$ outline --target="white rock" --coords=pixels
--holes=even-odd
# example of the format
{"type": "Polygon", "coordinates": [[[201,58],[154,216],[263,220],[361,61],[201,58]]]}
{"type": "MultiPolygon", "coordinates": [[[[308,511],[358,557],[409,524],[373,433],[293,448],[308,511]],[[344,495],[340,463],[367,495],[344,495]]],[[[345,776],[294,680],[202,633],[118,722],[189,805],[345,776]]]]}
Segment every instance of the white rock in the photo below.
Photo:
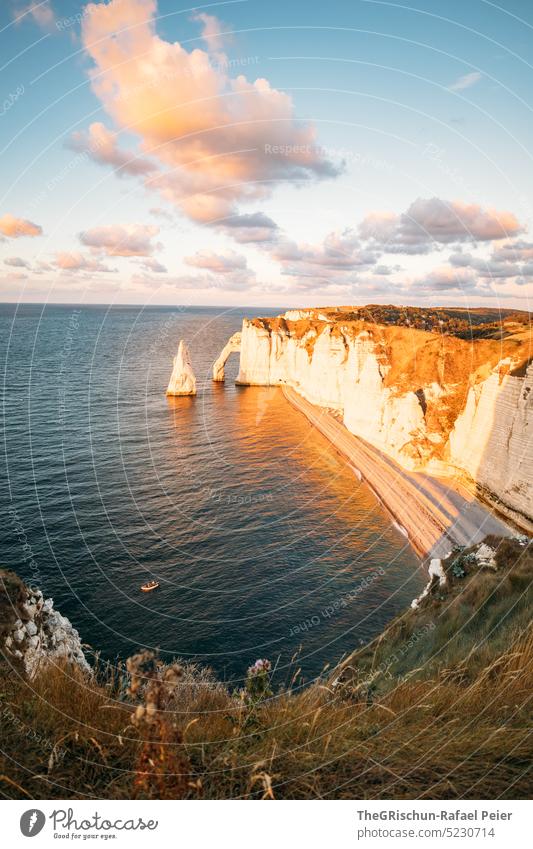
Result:
{"type": "Polygon", "coordinates": [[[475,553],[476,559],[479,565],[493,569],[497,568],[495,557],[495,550],[483,542],[477,549],[475,553]]]}
{"type": "Polygon", "coordinates": [[[447,582],[446,576],[442,566],[442,561],[438,558],[434,558],[430,560],[429,573],[430,578],[438,578],[440,586],[444,586],[447,582]]]}
{"type": "Polygon", "coordinates": [[[167,390],[166,394],[172,396],[196,395],[196,379],[191,364],[189,351],[184,341],[182,339],[179,344],[178,352],[173,362],[173,370],[167,390]]]}
{"type": "Polygon", "coordinates": [[[26,635],[26,634],[25,630],[19,629],[18,629],[13,632],[13,638],[17,643],[21,643],[24,639],[26,635]]]}
{"type": "Polygon", "coordinates": [[[238,352],[240,351],[241,343],[241,332],[236,332],[229,339],[213,366],[213,380],[219,382],[223,382],[225,378],[225,364],[231,353],[238,352]]]}
{"type": "Polygon", "coordinates": [[[38,633],[38,629],[36,625],[33,621],[28,621],[25,626],[25,629],[27,633],[30,637],[32,637],[38,633]]]}

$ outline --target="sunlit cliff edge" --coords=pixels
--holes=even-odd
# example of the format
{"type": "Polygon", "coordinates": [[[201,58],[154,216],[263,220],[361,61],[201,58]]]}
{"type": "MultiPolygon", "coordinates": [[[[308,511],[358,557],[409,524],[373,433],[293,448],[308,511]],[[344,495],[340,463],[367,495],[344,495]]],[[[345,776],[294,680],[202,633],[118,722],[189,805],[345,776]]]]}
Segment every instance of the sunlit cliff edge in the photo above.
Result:
{"type": "Polygon", "coordinates": [[[477,494],[526,531],[533,532],[533,512],[531,435],[533,431],[533,371],[529,317],[527,313],[475,315],[471,330],[466,320],[453,317],[467,311],[430,311],[395,308],[363,308],[340,307],[288,311],[278,317],[245,319],[242,326],[238,383],[252,385],[289,385],[310,402],[334,411],[348,430],[398,461],[404,468],[442,476],[453,476],[470,485],[477,494]]]}

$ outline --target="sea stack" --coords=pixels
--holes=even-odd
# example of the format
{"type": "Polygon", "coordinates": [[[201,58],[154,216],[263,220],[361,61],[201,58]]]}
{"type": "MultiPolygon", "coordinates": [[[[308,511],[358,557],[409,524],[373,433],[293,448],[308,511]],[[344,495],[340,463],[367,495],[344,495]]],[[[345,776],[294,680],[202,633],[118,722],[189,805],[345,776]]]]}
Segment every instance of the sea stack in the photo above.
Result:
{"type": "Polygon", "coordinates": [[[166,393],[169,396],[187,396],[196,394],[196,379],[192,367],[188,348],[184,340],[180,340],[177,354],[173,362],[173,369],[169,384],[166,393]]]}

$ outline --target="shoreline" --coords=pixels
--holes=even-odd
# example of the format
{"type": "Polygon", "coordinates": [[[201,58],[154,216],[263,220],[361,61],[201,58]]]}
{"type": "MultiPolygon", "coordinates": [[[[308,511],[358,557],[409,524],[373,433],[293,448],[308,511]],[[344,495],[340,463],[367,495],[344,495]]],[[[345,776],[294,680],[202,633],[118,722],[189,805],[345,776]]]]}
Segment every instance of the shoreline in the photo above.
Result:
{"type": "Polygon", "coordinates": [[[312,404],[291,387],[283,385],[282,390],[288,403],[303,414],[307,419],[330,443],[345,460],[360,480],[365,483],[389,516],[399,532],[406,536],[411,546],[421,558],[434,557],[445,558],[455,546],[463,547],[482,541],[489,533],[501,536],[513,536],[513,530],[490,511],[469,492],[451,479],[434,477],[421,472],[410,472],[402,468],[397,462],[352,433],[325,409],[312,404]]]}

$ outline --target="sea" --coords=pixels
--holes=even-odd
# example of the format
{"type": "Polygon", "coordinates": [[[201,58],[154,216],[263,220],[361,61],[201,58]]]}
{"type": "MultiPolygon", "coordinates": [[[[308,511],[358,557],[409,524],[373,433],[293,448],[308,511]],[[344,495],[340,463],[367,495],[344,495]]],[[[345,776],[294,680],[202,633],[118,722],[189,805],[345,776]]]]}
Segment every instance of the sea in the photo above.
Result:
{"type": "Polygon", "coordinates": [[[426,572],[407,542],[369,490],[321,434],[272,387],[237,387],[238,354],[228,359],[225,383],[212,383],[211,366],[230,335],[241,327],[243,318],[280,312],[263,308],[93,306],[4,304],[0,306],[0,361],[2,365],[2,459],[0,564],[42,589],[77,628],[88,650],[113,663],[147,647],[157,650],[164,661],[177,657],[208,666],[231,686],[240,686],[249,666],[258,658],[270,658],[279,684],[306,685],[353,650],[373,639],[392,618],[405,611],[426,582],[426,572]],[[198,385],[197,397],[169,398],[164,394],[181,338],[189,345],[198,385]],[[154,593],[142,593],[139,586],[153,578],[161,583],[154,593]]]}

